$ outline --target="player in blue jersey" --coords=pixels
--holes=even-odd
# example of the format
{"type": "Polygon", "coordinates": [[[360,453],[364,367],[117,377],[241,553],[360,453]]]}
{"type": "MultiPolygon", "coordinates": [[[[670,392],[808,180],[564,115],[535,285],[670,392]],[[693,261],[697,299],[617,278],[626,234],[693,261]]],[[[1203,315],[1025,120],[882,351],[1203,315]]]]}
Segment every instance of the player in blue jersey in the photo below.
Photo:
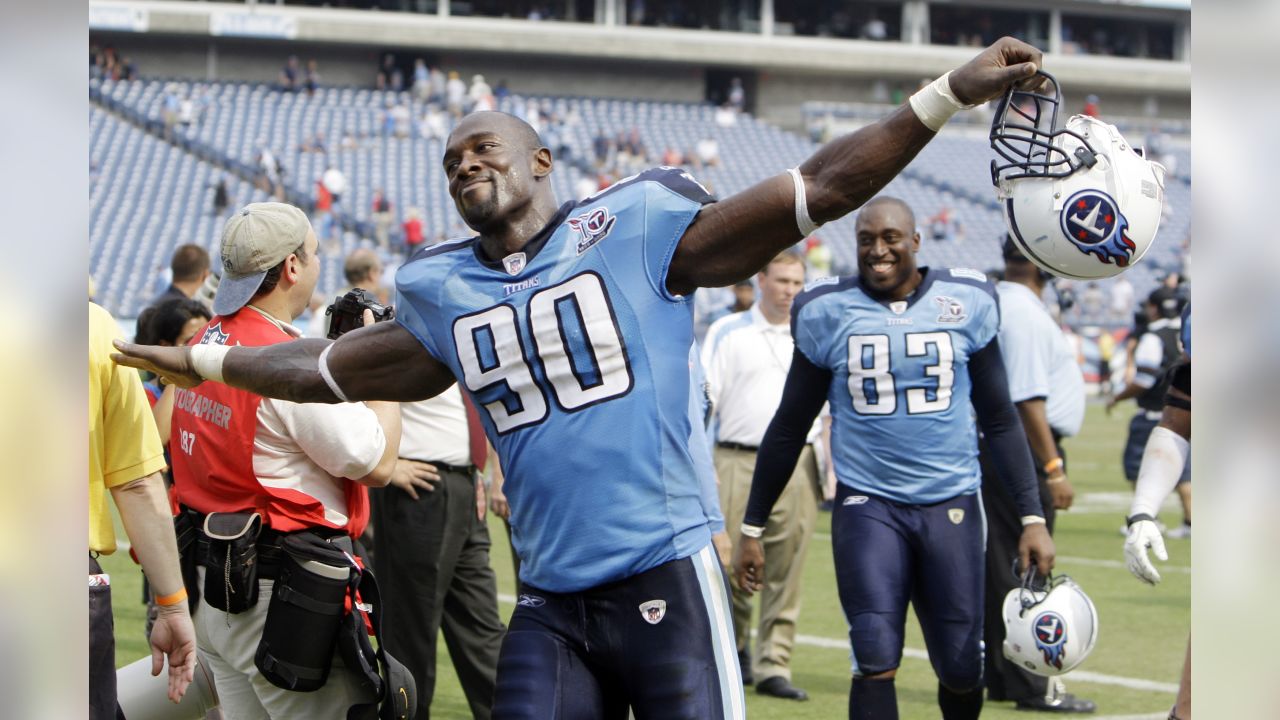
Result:
{"type": "MultiPolygon", "coordinates": [[[[397,275],[396,321],[364,327],[335,341],[304,340],[263,348],[179,348],[167,353],[124,343],[118,362],[150,369],[186,388],[210,378],[268,396],[308,402],[375,399],[414,400],[430,397],[459,381],[474,401],[503,465],[514,541],[522,559],[520,595],[499,662],[494,718],[622,718],[630,706],[637,718],[742,717],[745,712],[722,572],[711,543],[717,527],[709,466],[693,444],[701,441],[689,374],[693,291],[745,279],[818,226],[855,210],[901,170],[957,109],[1000,96],[1011,83],[1032,83],[1041,53],[1024,43],[1005,37],[966,64],[932,83],[886,119],[832,142],[797,167],[717,203],[686,173],[669,167],[642,173],[578,203],[558,203],[551,188],[552,156],[527,124],[504,113],[475,113],[458,122],[447,141],[442,165],[458,212],[478,236],[443,243],[416,256],[397,275]]],[[[223,277],[253,293],[257,279],[223,277]]]]}
{"type": "Polygon", "coordinates": [[[1054,547],[1045,525],[1032,461],[1015,405],[1011,401],[997,339],[999,312],[994,286],[977,270],[917,268],[920,238],[911,209],[897,198],[877,197],[861,208],[856,223],[858,277],[815,281],[794,302],[792,320],[796,348],[781,403],[762,443],[734,562],[739,585],[750,592],[762,587],[764,555],[758,538],[797,460],[808,431],[825,401],[831,402],[832,454],[838,485],[831,529],[839,594],[849,626],[853,662],[849,718],[891,720],[898,717],[894,680],[902,653],[907,604],[913,603],[939,683],[938,700],[945,720],[977,719],[982,709],[984,548],[986,523],[982,513],[975,413],[1002,479],[1014,497],[1024,528],[1019,545],[1021,568],[1035,561],[1041,574],[1053,567],[1054,547]]]}

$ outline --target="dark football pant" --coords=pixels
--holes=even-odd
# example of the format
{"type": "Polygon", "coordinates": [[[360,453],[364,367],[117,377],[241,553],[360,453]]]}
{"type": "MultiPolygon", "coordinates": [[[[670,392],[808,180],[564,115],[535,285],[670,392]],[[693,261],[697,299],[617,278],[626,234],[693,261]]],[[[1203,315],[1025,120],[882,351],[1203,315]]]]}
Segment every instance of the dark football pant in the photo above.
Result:
{"type": "Polygon", "coordinates": [[[522,583],[499,659],[497,687],[493,716],[497,720],[626,720],[629,706],[637,720],[655,719],[745,718],[744,697],[731,624],[726,581],[713,548],[709,545],[691,557],[670,562],[630,578],[576,593],[556,595],[522,583]]]}
{"type": "Polygon", "coordinates": [[[914,604],[932,664],[941,684],[953,692],[966,692],[978,687],[982,680],[983,654],[982,643],[985,521],[978,495],[963,495],[932,505],[907,505],[872,496],[839,483],[832,520],[833,547],[839,595],[848,622],[854,675],[864,677],[898,668],[903,652],[907,602],[914,604]]]}

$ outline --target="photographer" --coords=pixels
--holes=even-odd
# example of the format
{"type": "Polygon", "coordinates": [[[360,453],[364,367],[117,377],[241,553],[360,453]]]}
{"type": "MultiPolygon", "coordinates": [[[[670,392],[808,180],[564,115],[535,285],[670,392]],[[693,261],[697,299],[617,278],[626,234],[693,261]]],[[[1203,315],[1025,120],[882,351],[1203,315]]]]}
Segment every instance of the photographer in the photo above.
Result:
{"type": "MultiPolygon", "coordinates": [[[[355,555],[351,540],[361,534],[370,516],[366,486],[385,486],[395,465],[401,428],[397,403],[300,404],[265,398],[215,382],[176,392],[171,447],[176,494],[184,515],[197,535],[195,582],[202,593],[195,619],[198,645],[207,655],[227,717],[346,718],[350,705],[375,701],[365,675],[343,662],[335,643],[347,580],[337,580],[339,600],[327,625],[289,628],[299,647],[329,634],[323,651],[306,652],[267,645],[263,637],[275,637],[271,616],[291,591],[304,597],[293,606],[322,604],[289,581],[307,574],[290,568],[334,570],[342,577],[351,570],[308,561],[295,565],[292,540],[305,539],[355,555]],[[323,685],[311,692],[289,691],[277,676],[323,685]],[[269,661],[288,655],[294,665],[269,661]]],[[[259,346],[292,341],[300,333],[290,325],[308,305],[320,272],[316,237],[301,209],[280,203],[253,203],[228,219],[222,237],[221,260],[224,272],[214,300],[214,317],[192,343],[259,346]]]]}

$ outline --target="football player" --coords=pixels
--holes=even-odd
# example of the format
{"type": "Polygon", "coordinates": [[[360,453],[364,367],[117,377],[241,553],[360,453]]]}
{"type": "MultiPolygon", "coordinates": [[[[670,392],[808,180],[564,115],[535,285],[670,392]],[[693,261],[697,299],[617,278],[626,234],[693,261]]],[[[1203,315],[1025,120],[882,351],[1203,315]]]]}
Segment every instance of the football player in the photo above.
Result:
{"type": "MultiPolygon", "coordinates": [[[[1146,443],[1135,486],[1135,494],[1127,520],[1128,534],[1123,548],[1128,568],[1136,578],[1151,585],[1159,584],[1161,577],[1147,555],[1148,548],[1163,562],[1168,559],[1160,529],[1154,519],[1163,500],[1183,477],[1190,449],[1191,427],[1191,348],[1190,305],[1183,310],[1180,336],[1184,358],[1170,370],[1167,389],[1159,423],[1152,431],[1146,443]]],[[[1169,720],[1187,720],[1191,718],[1190,695],[1190,648],[1189,644],[1175,707],[1170,711],[1169,720]]]]}
{"type": "Polygon", "coordinates": [[[975,412],[999,476],[1014,500],[1023,528],[1017,549],[1021,569],[1033,562],[1046,575],[1054,563],[1054,546],[1046,528],[1032,459],[1009,388],[998,343],[999,311],[995,286],[976,270],[920,268],[915,261],[920,242],[912,209],[900,199],[878,196],[860,210],[855,224],[859,276],[815,282],[795,300],[792,313],[795,352],[781,402],[762,443],[735,558],[736,581],[749,592],[762,587],[764,555],[758,538],[799,454],[807,432],[825,401],[831,401],[833,456],[838,485],[832,522],[832,538],[837,581],[853,647],[849,718],[891,720],[898,718],[894,680],[902,656],[907,605],[913,603],[939,683],[937,696],[944,720],[979,718],[983,702],[983,604],[985,521],[982,515],[975,412]]]}
{"type": "Polygon", "coordinates": [[[261,348],[202,345],[166,350],[122,344],[118,362],[147,368],[187,388],[210,378],[265,395],[306,402],[370,399],[418,400],[437,394],[457,380],[475,403],[502,462],[513,540],[522,560],[520,596],[500,655],[494,718],[619,718],[627,716],[677,718],[743,717],[745,712],[724,581],[712,544],[714,510],[708,506],[706,465],[690,447],[705,441],[689,395],[693,292],[700,287],[725,286],[751,276],[782,250],[862,204],[895,176],[957,110],[995,98],[1012,83],[1038,84],[1039,50],[1006,37],[914,95],[910,102],[881,121],[828,144],[800,165],[719,202],[680,169],[659,168],[624,180],[580,202],[558,203],[552,189],[553,157],[528,125],[510,115],[481,111],[459,121],[447,140],[442,165],[456,209],[478,236],[445,242],[421,253],[397,273],[396,319],[351,332],[336,341],[304,340],[261,348]]]}

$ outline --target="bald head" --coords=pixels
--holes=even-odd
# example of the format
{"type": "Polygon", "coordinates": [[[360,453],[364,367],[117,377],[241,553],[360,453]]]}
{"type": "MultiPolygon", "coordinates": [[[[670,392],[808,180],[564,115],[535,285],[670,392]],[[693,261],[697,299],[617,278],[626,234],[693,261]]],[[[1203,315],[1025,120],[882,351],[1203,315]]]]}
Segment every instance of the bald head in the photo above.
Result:
{"type": "Polygon", "coordinates": [[[543,146],[538,134],[527,122],[511,114],[498,111],[478,111],[465,116],[455,127],[446,141],[446,146],[452,144],[455,138],[462,138],[479,133],[492,133],[504,138],[515,146],[532,153],[543,146]]]}
{"type": "Polygon", "coordinates": [[[896,197],[880,195],[875,197],[863,205],[859,212],[858,222],[861,223],[863,216],[879,212],[891,213],[895,220],[894,224],[908,232],[914,231],[916,224],[914,213],[910,206],[902,199],[896,197]]]}

